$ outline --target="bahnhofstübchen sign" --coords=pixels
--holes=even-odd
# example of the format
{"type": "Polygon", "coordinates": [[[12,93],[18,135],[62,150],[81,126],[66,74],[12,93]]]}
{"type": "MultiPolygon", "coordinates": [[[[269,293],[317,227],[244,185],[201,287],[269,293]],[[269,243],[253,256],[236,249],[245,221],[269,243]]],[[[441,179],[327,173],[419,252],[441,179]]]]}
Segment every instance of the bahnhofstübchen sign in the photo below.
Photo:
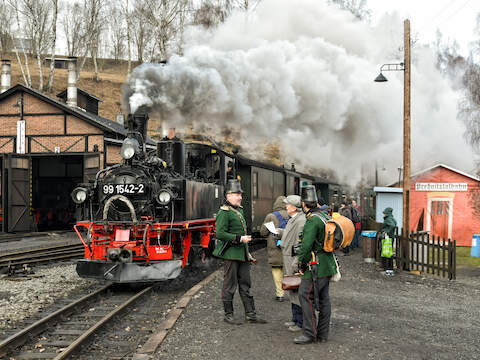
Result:
{"type": "Polygon", "coordinates": [[[468,191],[468,183],[416,183],[415,186],[415,190],[418,191],[468,191]]]}

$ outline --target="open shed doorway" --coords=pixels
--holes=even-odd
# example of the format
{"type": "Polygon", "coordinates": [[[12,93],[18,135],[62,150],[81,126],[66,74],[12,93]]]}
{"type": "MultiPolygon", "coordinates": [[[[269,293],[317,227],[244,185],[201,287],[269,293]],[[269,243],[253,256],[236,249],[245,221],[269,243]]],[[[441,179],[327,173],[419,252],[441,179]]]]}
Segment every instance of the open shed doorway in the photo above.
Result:
{"type": "Polygon", "coordinates": [[[71,230],[75,222],[75,205],[70,196],[71,192],[77,185],[83,181],[83,171],[84,157],[81,155],[58,155],[56,156],[40,156],[32,158],[32,211],[35,223],[38,231],[67,230],[71,230]]]}

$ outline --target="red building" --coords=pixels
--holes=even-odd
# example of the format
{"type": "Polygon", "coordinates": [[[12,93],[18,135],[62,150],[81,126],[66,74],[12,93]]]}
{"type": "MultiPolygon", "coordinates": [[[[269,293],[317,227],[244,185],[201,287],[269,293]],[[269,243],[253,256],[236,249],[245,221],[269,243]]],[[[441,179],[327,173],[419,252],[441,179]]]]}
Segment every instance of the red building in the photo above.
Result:
{"type": "Polygon", "coordinates": [[[453,239],[457,241],[457,245],[464,246],[471,246],[473,234],[480,234],[480,211],[476,215],[473,206],[476,199],[480,210],[480,179],[476,177],[442,164],[440,164],[415,174],[411,177],[410,202],[410,231],[428,230],[432,235],[447,239],[453,239]]]}

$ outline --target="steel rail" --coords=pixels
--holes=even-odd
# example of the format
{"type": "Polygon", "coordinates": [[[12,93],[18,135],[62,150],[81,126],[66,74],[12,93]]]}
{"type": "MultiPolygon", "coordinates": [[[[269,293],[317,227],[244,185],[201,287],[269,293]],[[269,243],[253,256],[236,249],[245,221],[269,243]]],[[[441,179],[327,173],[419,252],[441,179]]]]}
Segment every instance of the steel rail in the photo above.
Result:
{"type": "Polygon", "coordinates": [[[12,252],[8,252],[3,254],[0,254],[0,261],[6,258],[14,256],[19,256],[27,254],[32,254],[50,251],[56,251],[64,249],[79,248],[83,248],[83,245],[79,243],[75,244],[73,244],[54,246],[25,250],[12,252]]]}
{"type": "Polygon", "coordinates": [[[85,296],[48,315],[7,338],[0,343],[0,356],[4,356],[7,355],[7,351],[9,348],[18,346],[25,342],[26,338],[32,333],[35,333],[40,331],[45,327],[48,322],[53,320],[67,313],[74,308],[104,292],[112,286],[112,284],[109,284],[85,296]]]}
{"type": "Polygon", "coordinates": [[[75,250],[74,252],[70,252],[66,254],[63,254],[54,256],[50,255],[46,257],[36,258],[32,258],[23,260],[0,262],[0,269],[10,266],[22,265],[27,264],[31,264],[42,263],[56,260],[73,259],[71,258],[83,257],[85,251],[81,250],[75,250]]]}
{"type": "Polygon", "coordinates": [[[61,360],[66,358],[70,355],[86,340],[93,334],[101,327],[119,313],[140,297],[151,290],[153,287],[153,285],[144,289],[135,295],[130,298],[122,304],[108,314],[87,330],[79,337],[75,340],[66,348],[61,351],[53,360],[61,360]]]}

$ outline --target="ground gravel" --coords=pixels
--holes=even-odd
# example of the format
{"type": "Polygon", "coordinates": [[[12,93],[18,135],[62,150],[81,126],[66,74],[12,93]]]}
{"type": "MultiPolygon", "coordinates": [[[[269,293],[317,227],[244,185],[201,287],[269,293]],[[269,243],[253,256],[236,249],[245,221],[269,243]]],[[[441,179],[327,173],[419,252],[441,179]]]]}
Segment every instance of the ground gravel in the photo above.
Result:
{"type": "Polygon", "coordinates": [[[14,324],[48,307],[56,301],[60,299],[70,297],[73,292],[77,292],[92,286],[96,283],[95,281],[81,278],[77,275],[74,264],[67,264],[57,266],[36,268],[35,273],[24,277],[16,277],[12,278],[5,275],[0,279],[0,331],[13,327],[14,324]]]}
{"type": "MultiPolygon", "coordinates": [[[[377,265],[364,262],[358,249],[351,256],[339,257],[342,274],[341,282],[330,284],[332,313],[329,342],[320,344],[298,345],[293,344],[294,335],[282,325],[290,318],[290,303],[276,303],[272,277],[264,249],[256,253],[261,264],[252,267],[252,292],[255,298],[258,313],[265,317],[269,322],[263,325],[249,324],[234,326],[224,323],[220,292],[222,280],[221,274],[197,294],[184,312],[155,355],[155,359],[263,359],[391,359],[480,359],[480,288],[478,278],[461,278],[455,282],[431,276],[420,276],[400,271],[395,277],[385,277],[377,265]]],[[[243,319],[243,312],[237,292],[235,299],[235,316],[243,319]]]]}

